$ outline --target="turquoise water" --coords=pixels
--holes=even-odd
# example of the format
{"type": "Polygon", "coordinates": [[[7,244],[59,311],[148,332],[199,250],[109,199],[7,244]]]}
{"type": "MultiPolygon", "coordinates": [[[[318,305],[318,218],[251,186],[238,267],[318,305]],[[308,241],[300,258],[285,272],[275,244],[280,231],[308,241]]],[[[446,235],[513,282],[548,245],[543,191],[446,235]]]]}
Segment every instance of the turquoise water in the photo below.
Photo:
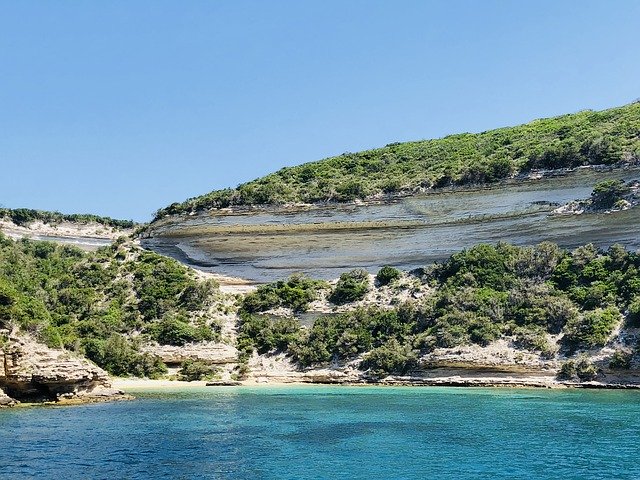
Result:
{"type": "Polygon", "coordinates": [[[640,393],[615,391],[566,391],[430,388],[337,387],[303,386],[299,387],[226,388],[222,387],[178,391],[138,393],[138,401],[67,407],[15,409],[0,411],[0,478],[112,479],[170,478],[175,479],[495,479],[640,479],[640,393]]]}

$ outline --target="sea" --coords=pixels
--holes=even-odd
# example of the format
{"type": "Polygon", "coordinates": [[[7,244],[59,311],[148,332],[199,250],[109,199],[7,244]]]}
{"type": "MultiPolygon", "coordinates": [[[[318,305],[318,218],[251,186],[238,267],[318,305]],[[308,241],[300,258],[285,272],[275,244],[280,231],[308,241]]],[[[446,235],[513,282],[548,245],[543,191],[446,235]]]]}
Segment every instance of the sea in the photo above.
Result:
{"type": "Polygon", "coordinates": [[[299,386],[213,387],[136,391],[137,400],[76,406],[28,407],[0,410],[0,478],[9,480],[28,479],[480,479],[640,479],[640,391],[409,387],[303,385],[299,386]]]}

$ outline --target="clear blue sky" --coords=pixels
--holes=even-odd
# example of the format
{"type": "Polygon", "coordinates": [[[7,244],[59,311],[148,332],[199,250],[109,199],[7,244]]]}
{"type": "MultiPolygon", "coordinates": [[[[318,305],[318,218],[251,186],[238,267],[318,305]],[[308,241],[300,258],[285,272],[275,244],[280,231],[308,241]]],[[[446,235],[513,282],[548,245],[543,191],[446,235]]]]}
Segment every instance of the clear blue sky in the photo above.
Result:
{"type": "Polygon", "coordinates": [[[279,168],[398,141],[432,138],[463,131],[479,131],[587,108],[600,109],[628,103],[640,96],[640,1],[350,1],[346,0],[168,1],[10,1],[0,0],[0,205],[90,213],[147,221],[156,209],[214,189],[236,185],[279,168]]]}

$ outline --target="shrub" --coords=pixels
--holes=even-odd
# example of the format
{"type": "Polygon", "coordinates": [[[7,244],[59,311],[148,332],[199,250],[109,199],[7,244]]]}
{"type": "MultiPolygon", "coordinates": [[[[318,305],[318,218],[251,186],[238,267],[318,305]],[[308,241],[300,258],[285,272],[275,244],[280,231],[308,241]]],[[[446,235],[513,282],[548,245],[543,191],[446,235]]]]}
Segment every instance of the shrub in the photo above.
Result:
{"type": "Polygon", "coordinates": [[[558,376],[559,378],[569,380],[577,376],[582,381],[592,380],[597,377],[598,371],[594,364],[590,361],[588,357],[582,355],[574,360],[569,360],[563,363],[559,371],[558,376]]]}
{"type": "Polygon", "coordinates": [[[329,300],[335,304],[340,305],[353,302],[358,301],[364,298],[369,290],[369,275],[364,269],[356,269],[341,275],[334,289],[329,298],[329,300]]]}
{"type": "Polygon", "coordinates": [[[401,272],[397,269],[393,267],[387,265],[382,267],[378,272],[375,277],[377,282],[380,286],[385,286],[396,280],[401,277],[401,272]]]}
{"type": "Polygon", "coordinates": [[[495,246],[484,244],[480,244],[451,256],[446,262],[436,269],[435,274],[441,282],[446,282],[454,286],[474,286],[492,289],[498,291],[504,290],[510,286],[513,280],[513,275],[509,273],[507,266],[513,263],[513,258],[517,251],[514,247],[504,244],[499,244],[495,246]]]}
{"type": "Polygon", "coordinates": [[[605,180],[596,184],[591,195],[593,207],[606,209],[613,207],[615,203],[622,199],[623,196],[629,192],[629,187],[625,185],[624,181],[618,180],[605,180]]]}
{"type": "Polygon", "coordinates": [[[469,333],[471,341],[482,346],[486,346],[500,337],[501,333],[501,329],[499,325],[491,322],[491,320],[485,317],[478,317],[469,327],[469,333]]]}
{"type": "Polygon", "coordinates": [[[639,296],[634,298],[634,299],[630,304],[628,309],[627,320],[630,326],[635,327],[640,326],[640,296],[639,296]]]}
{"type": "Polygon", "coordinates": [[[562,364],[558,374],[558,377],[562,379],[570,379],[574,377],[577,373],[576,364],[574,360],[568,360],[562,364]]]}
{"type": "Polygon", "coordinates": [[[133,375],[139,377],[157,378],[167,372],[167,368],[159,357],[146,353],[140,353],[135,345],[122,335],[114,334],[105,341],[101,340],[89,340],[85,341],[84,348],[87,357],[106,370],[110,373],[117,376],[124,376],[133,375]]]}
{"type": "Polygon", "coordinates": [[[563,340],[571,349],[580,348],[589,348],[604,345],[620,319],[620,314],[617,308],[613,307],[609,307],[605,309],[598,309],[594,311],[586,312],[582,317],[568,323],[565,328],[565,335],[563,340]]]}
{"type": "Polygon", "coordinates": [[[633,354],[619,349],[614,352],[609,362],[609,368],[614,369],[630,369],[633,354]]]}
{"type": "Polygon", "coordinates": [[[239,350],[244,350],[248,356],[254,347],[261,355],[272,351],[286,351],[291,343],[297,340],[300,332],[300,324],[295,318],[274,318],[264,315],[257,315],[243,314],[241,318],[240,332],[238,338],[239,350]]]}
{"type": "Polygon", "coordinates": [[[213,378],[219,371],[215,366],[201,360],[196,360],[188,359],[182,362],[180,370],[178,372],[178,379],[182,381],[189,381],[187,382],[204,380],[213,378]]]}
{"type": "Polygon", "coordinates": [[[556,352],[556,348],[549,342],[547,334],[544,329],[537,327],[531,328],[517,327],[513,333],[515,338],[514,342],[516,346],[532,351],[539,352],[542,357],[551,358],[556,352]]]}
{"type": "Polygon", "coordinates": [[[418,366],[418,359],[416,353],[407,345],[402,345],[396,339],[392,339],[385,344],[370,351],[364,358],[360,365],[362,369],[369,370],[372,375],[376,377],[381,377],[390,374],[404,374],[418,366]]]}
{"type": "Polygon", "coordinates": [[[320,281],[315,281],[307,278],[301,275],[292,275],[285,281],[280,281],[260,286],[256,291],[246,295],[242,303],[242,310],[249,313],[254,313],[263,312],[274,308],[281,307],[291,308],[295,312],[305,312],[310,302],[316,299],[318,290],[323,289],[327,283],[320,281]]]}
{"type": "Polygon", "coordinates": [[[593,380],[597,375],[598,371],[594,364],[585,356],[580,356],[576,361],[576,373],[580,380],[584,381],[593,380]]]}
{"type": "Polygon", "coordinates": [[[159,322],[151,327],[150,330],[153,338],[162,345],[172,345],[181,346],[188,343],[214,340],[216,335],[211,328],[204,325],[195,327],[188,323],[185,317],[178,315],[167,315],[159,322]]]}

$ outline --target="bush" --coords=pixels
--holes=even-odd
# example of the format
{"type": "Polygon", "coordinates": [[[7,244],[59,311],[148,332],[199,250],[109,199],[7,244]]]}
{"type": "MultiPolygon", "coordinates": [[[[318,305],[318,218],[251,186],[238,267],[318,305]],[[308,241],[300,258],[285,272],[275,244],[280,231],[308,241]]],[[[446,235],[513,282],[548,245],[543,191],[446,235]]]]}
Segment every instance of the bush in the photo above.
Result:
{"type": "Polygon", "coordinates": [[[370,351],[364,358],[360,365],[363,370],[369,370],[372,375],[376,377],[382,377],[389,374],[396,374],[400,375],[405,374],[412,369],[416,368],[418,364],[418,358],[416,353],[407,345],[401,345],[396,339],[392,339],[385,344],[370,351]]]}
{"type": "Polygon", "coordinates": [[[600,346],[604,346],[620,319],[620,314],[617,308],[613,307],[592,311],[585,313],[582,317],[568,323],[565,328],[565,334],[563,340],[571,349],[581,348],[590,348],[600,346]]]}
{"type": "Polygon", "coordinates": [[[220,371],[214,366],[201,360],[195,360],[189,359],[182,362],[180,370],[178,372],[178,380],[191,382],[192,381],[197,381],[211,379],[220,371]]]}
{"type": "Polygon", "coordinates": [[[629,192],[629,187],[625,185],[624,181],[618,180],[605,180],[596,184],[591,195],[593,207],[604,209],[611,208],[629,192]]]}
{"type": "Polygon", "coordinates": [[[491,320],[485,317],[478,317],[469,327],[469,334],[472,342],[482,346],[487,346],[492,342],[498,339],[501,334],[501,329],[499,325],[491,322],[491,320]]]}
{"type": "Polygon", "coordinates": [[[383,266],[378,272],[375,277],[377,282],[380,286],[385,286],[396,280],[401,277],[401,272],[397,269],[393,267],[389,266],[383,266]]]}
{"type": "Polygon", "coordinates": [[[633,356],[632,353],[617,349],[614,353],[611,358],[609,362],[609,368],[614,369],[630,369],[633,356]]]}
{"type": "Polygon", "coordinates": [[[563,363],[558,374],[559,378],[568,380],[572,379],[576,376],[582,381],[587,381],[595,379],[598,373],[598,371],[594,364],[585,356],[580,356],[574,360],[569,360],[563,363]]]}
{"type": "Polygon", "coordinates": [[[576,364],[574,360],[568,360],[562,364],[558,374],[559,378],[568,380],[573,378],[577,374],[576,364]]]}
{"type": "Polygon", "coordinates": [[[370,288],[369,283],[369,275],[364,269],[355,269],[350,272],[344,273],[341,275],[334,289],[329,298],[331,302],[337,305],[340,305],[361,300],[365,297],[370,288]]]}
{"type": "Polygon", "coordinates": [[[453,286],[468,286],[488,288],[498,291],[503,291],[511,285],[514,279],[507,266],[514,262],[514,255],[519,251],[512,246],[504,244],[499,244],[495,246],[484,244],[480,244],[451,256],[447,261],[436,269],[434,273],[441,282],[445,282],[453,286]]]}
{"type": "Polygon", "coordinates": [[[239,350],[245,351],[245,357],[249,355],[254,347],[261,355],[272,351],[286,351],[290,345],[296,341],[300,333],[300,324],[295,318],[274,318],[264,315],[258,315],[242,314],[241,319],[240,331],[238,338],[238,346],[239,350]]]}
{"type": "Polygon", "coordinates": [[[514,342],[516,346],[532,351],[539,352],[542,357],[551,358],[556,352],[556,348],[549,342],[547,334],[544,329],[538,327],[536,328],[528,328],[518,327],[513,333],[515,338],[514,342]]]}
{"type": "Polygon", "coordinates": [[[261,286],[254,292],[247,294],[242,303],[242,310],[249,313],[253,313],[264,312],[273,308],[282,307],[290,308],[295,312],[305,312],[310,302],[316,299],[318,290],[323,289],[327,283],[320,281],[315,281],[307,278],[301,275],[292,275],[285,281],[281,281],[261,286]]]}
{"type": "Polygon", "coordinates": [[[594,364],[585,356],[580,356],[576,361],[576,373],[581,381],[587,381],[595,379],[598,373],[598,371],[594,364]]]}
{"type": "Polygon", "coordinates": [[[181,316],[168,315],[159,322],[150,328],[152,337],[161,345],[171,345],[182,346],[189,343],[214,340],[216,335],[211,328],[204,325],[195,327],[188,323],[185,317],[181,316]]]}
{"type": "Polygon", "coordinates": [[[89,340],[85,341],[84,348],[86,355],[97,364],[112,374],[118,376],[127,376],[131,375],[139,377],[157,378],[162,375],[167,373],[167,368],[159,357],[146,353],[139,353],[137,346],[121,335],[114,334],[105,341],[101,340],[89,340]]]}
{"type": "Polygon", "coordinates": [[[640,296],[635,298],[629,305],[627,319],[629,326],[636,327],[640,326],[640,296]]]}

